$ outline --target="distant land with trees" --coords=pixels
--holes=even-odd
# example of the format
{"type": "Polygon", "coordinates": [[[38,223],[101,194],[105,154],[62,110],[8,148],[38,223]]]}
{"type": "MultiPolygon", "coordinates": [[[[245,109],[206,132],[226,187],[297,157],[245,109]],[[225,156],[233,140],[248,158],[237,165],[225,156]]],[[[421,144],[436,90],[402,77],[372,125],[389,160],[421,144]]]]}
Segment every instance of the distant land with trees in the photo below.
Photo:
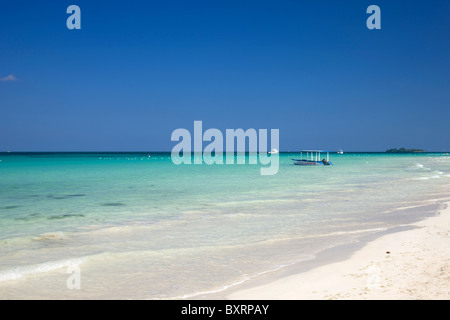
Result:
{"type": "Polygon", "coordinates": [[[411,153],[426,152],[426,150],[420,149],[410,149],[402,148],[398,149],[396,148],[392,148],[387,150],[386,149],[386,153],[411,153]]]}

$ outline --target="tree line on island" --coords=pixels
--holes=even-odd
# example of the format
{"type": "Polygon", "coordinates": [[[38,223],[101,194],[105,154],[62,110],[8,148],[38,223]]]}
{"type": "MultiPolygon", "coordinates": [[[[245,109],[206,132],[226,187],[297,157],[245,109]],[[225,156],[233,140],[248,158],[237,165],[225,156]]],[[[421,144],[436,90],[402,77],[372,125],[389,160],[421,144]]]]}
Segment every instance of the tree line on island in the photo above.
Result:
{"type": "Polygon", "coordinates": [[[386,153],[413,153],[422,152],[426,152],[426,150],[420,149],[408,149],[401,147],[403,148],[396,149],[398,148],[393,148],[386,150],[386,153]]]}

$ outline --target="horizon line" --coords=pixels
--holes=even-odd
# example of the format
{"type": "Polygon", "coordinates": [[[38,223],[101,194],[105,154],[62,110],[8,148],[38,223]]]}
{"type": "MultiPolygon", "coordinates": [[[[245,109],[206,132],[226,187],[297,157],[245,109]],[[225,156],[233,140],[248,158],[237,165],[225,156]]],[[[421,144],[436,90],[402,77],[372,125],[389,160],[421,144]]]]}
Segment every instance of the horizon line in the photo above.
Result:
{"type": "MultiPolygon", "coordinates": [[[[172,151],[161,151],[163,150],[156,151],[144,150],[114,151],[99,151],[101,150],[95,151],[42,151],[11,151],[0,151],[0,154],[26,153],[172,153],[172,151]]],[[[367,150],[365,151],[345,151],[344,154],[349,153],[412,153],[416,154],[431,153],[446,153],[450,152],[450,151],[427,151],[405,152],[398,152],[376,151],[371,151],[367,150]]],[[[279,151],[279,153],[299,153],[303,150],[289,150],[287,151],[279,151]]],[[[321,153],[327,153],[325,152],[333,153],[337,153],[339,150],[334,151],[326,150],[321,153]]],[[[196,152],[192,151],[191,154],[203,154],[203,152],[196,152]]],[[[245,153],[261,153],[259,152],[253,152],[245,151],[245,153]]],[[[239,153],[243,152],[232,151],[228,151],[230,152],[239,153]]],[[[227,152],[226,150],[221,153],[226,154],[227,152]]]]}

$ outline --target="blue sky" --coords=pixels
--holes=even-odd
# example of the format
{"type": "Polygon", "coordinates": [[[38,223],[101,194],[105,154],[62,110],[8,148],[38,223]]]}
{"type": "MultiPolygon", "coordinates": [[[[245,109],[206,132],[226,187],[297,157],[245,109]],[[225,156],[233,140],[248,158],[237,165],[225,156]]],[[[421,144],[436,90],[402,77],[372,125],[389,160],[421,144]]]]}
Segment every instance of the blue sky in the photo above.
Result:
{"type": "Polygon", "coordinates": [[[10,1],[0,5],[0,151],[169,151],[176,144],[170,140],[171,132],[179,127],[193,131],[193,120],[202,120],[204,128],[280,129],[280,150],[312,148],[355,151],[383,151],[392,147],[422,148],[432,151],[449,151],[450,87],[450,1],[244,1],[82,1],[69,1],[10,1]],[[66,28],[67,6],[75,4],[81,8],[81,30],[70,30],[66,28]],[[375,4],[381,8],[381,30],[370,30],[366,28],[367,6],[375,4]]]}

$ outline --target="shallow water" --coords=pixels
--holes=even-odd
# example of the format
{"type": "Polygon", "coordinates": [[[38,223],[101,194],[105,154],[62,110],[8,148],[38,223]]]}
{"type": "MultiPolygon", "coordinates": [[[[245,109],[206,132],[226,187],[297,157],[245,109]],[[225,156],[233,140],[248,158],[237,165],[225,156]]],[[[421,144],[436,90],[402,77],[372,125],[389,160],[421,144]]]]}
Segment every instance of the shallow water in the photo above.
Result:
{"type": "Polygon", "coordinates": [[[303,167],[293,165],[291,160],[296,154],[280,154],[280,170],[275,176],[260,176],[260,165],[174,165],[168,153],[97,154],[93,153],[57,153],[53,154],[0,154],[0,298],[123,298],[156,299],[191,297],[210,292],[217,292],[255,278],[259,275],[310,259],[324,249],[358,240],[362,236],[412,222],[436,213],[439,203],[447,199],[445,191],[450,183],[450,157],[442,154],[407,154],[349,153],[330,156],[334,166],[303,167]],[[78,266],[81,273],[81,290],[71,290],[67,288],[68,270],[72,266],[78,266]]]}

